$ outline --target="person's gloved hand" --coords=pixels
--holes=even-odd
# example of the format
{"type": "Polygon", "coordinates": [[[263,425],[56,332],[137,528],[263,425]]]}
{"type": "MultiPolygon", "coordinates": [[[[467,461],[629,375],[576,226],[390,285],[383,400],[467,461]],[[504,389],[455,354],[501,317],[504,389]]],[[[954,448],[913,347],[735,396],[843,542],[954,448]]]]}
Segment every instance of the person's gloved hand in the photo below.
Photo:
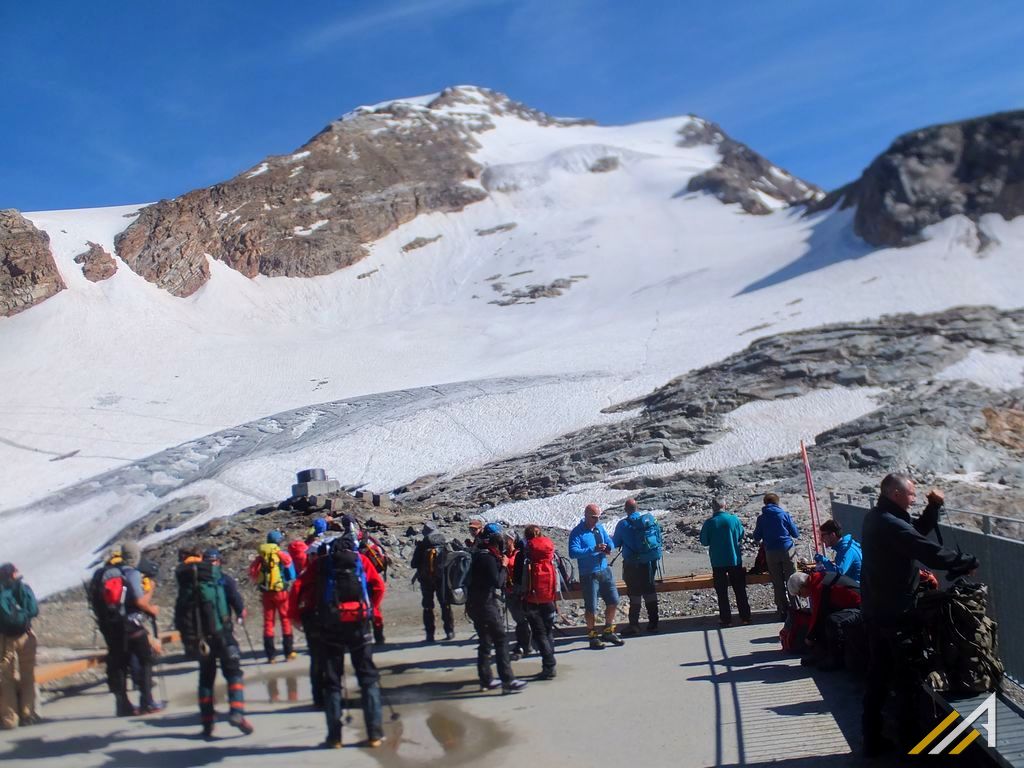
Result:
{"type": "Polygon", "coordinates": [[[824,555],[820,553],[816,553],[813,558],[815,563],[819,565],[822,565],[827,561],[824,555]]]}

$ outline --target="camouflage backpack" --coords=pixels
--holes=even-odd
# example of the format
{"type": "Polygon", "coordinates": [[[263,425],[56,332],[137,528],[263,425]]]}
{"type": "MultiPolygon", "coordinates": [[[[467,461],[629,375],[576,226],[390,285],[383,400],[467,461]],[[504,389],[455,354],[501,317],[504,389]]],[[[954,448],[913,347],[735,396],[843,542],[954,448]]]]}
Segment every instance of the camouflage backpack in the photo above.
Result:
{"type": "Polygon", "coordinates": [[[935,590],[921,595],[915,612],[921,630],[917,652],[922,675],[934,690],[958,693],[975,693],[990,692],[998,689],[1004,670],[998,651],[997,623],[987,616],[988,589],[986,585],[960,579],[946,590],[935,590]]]}

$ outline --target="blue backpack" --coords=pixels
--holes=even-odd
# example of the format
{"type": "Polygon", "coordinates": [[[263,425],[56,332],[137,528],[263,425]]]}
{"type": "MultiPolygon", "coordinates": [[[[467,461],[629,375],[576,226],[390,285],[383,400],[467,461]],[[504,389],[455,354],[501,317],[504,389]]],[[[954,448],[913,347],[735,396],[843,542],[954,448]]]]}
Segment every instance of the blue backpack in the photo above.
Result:
{"type": "Polygon", "coordinates": [[[631,534],[628,548],[630,551],[628,555],[631,561],[644,563],[655,562],[661,558],[662,541],[660,527],[651,513],[645,513],[638,518],[627,520],[631,534]]]}

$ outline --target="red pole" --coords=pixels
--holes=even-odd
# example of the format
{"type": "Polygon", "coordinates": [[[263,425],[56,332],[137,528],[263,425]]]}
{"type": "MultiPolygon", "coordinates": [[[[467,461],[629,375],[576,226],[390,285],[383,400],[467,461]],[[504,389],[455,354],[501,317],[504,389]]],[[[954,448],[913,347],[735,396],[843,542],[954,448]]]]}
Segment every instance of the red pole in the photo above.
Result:
{"type": "Polygon", "coordinates": [[[804,442],[801,440],[800,447],[808,493],[813,537],[815,552],[819,554],[823,552],[819,529],[820,523],[813,481],[807,453],[804,442]]]}

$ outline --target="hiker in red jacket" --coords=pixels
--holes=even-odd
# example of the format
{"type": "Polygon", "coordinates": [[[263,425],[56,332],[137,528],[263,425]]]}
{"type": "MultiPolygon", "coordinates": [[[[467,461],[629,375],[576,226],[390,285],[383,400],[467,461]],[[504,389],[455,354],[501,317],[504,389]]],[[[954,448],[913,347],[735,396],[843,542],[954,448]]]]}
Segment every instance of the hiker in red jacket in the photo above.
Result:
{"type": "Polygon", "coordinates": [[[524,612],[532,632],[533,640],[541,655],[542,669],[536,680],[550,680],[556,677],[556,666],[553,635],[556,612],[556,601],[560,595],[559,575],[554,561],[555,547],[553,540],[543,536],[540,526],[530,524],[524,530],[525,545],[515,561],[516,583],[520,585],[524,612]]]}

